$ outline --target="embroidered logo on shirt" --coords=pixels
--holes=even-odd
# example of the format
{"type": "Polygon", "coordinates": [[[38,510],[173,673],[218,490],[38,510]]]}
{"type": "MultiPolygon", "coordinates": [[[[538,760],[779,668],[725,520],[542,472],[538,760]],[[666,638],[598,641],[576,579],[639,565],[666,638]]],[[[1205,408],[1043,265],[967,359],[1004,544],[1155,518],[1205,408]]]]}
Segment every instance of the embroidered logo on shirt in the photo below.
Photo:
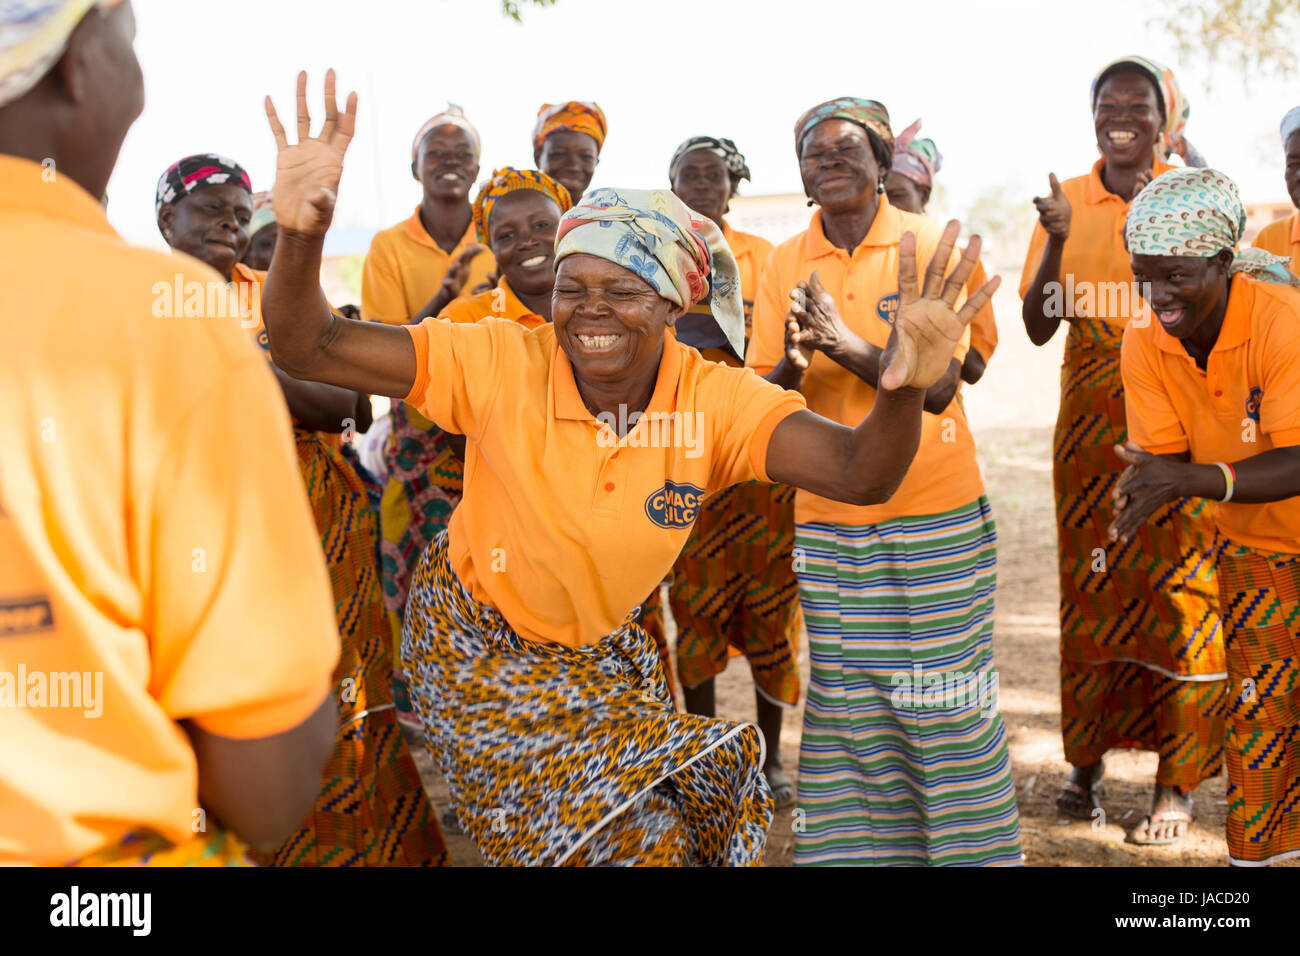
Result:
{"type": "Polygon", "coordinates": [[[257,341],[261,348],[269,352],[269,338],[267,330],[264,328],[258,332],[257,341]]]}
{"type": "Polygon", "coordinates": [[[892,293],[880,298],[877,303],[876,310],[879,317],[888,324],[893,325],[899,308],[900,298],[898,293],[892,293]]]}
{"type": "Polygon", "coordinates": [[[677,483],[667,480],[662,488],[653,492],[645,501],[645,511],[648,518],[656,525],[663,528],[688,528],[695,522],[704,494],[704,490],[689,483],[677,483]]]}
{"type": "Polygon", "coordinates": [[[1260,409],[1264,390],[1260,387],[1253,387],[1250,392],[1246,402],[1246,413],[1247,417],[1257,424],[1260,422],[1260,409]]]}

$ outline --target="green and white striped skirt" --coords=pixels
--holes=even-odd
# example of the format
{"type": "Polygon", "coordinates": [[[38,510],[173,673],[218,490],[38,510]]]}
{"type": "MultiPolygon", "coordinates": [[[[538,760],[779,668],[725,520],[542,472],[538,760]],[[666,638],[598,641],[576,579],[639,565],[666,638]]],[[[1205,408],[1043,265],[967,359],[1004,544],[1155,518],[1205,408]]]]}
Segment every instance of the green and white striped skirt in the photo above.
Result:
{"type": "Polygon", "coordinates": [[[1003,724],[997,710],[997,676],[992,657],[993,612],[996,577],[996,531],[986,497],[944,514],[901,518],[873,525],[798,524],[795,559],[810,645],[811,671],[801,742],[795,826],[795,865],[1014,865],[1021,862],[1018,814],[1003,724]]]}

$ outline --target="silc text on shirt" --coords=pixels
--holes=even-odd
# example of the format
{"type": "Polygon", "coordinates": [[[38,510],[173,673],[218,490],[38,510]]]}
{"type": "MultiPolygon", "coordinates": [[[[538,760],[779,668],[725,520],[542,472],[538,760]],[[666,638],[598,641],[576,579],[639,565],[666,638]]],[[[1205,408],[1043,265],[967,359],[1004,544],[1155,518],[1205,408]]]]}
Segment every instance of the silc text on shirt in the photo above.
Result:
{"type": "Polygon", "coordinates": [[[670,480],[665,482],[664,486],[647,497],[645,504],[645,511],[649,519],[656,525],[663,528],[689,528],[695,522],[704,494],[704,490],[690,483],[679,484],[670,480]]]}

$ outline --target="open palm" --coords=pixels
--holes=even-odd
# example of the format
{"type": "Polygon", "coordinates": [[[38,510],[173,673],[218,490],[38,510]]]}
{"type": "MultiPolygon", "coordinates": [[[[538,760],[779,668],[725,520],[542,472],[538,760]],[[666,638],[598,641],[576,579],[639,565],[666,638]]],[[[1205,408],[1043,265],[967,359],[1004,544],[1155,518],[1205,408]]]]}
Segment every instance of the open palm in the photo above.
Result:
{"type": "Polygon", "coordinates": [[[276,177],[272,197],[273,208],[279,228],[313,236],[323,235],[331,223],[343,168],[343,158],[355,131],[357,97],[355,92],[349,94],[344,112],[340,114],[336,100],[335,75],[332,69],[327,72],[324,85],[325,121],[318,137],[310,136],[311,120],[307,104],[307,73],[300,72],[297,79],[296,102],[298,143],[290,146],[270,96],[265,99],[266,114],[278,148],[276,177]]]}
{"type": "Polygon", "coordinates": [[[948,224],[927,268],[923,290],[918,290],[915,234],[905,233],[899,245],[899,310],[882,358],[881,388],[891,390],[906,387],[926,389],[938,382],[949,368],[965,328],[987,303],[1000,284],[1000,277],[995,276],[969,297],[959,311],[953,306],[978,262],[981,239],[973,236],[958,264],[945,280],[944,271],[960,232],[960,224],[953,219],[948,224]]]}

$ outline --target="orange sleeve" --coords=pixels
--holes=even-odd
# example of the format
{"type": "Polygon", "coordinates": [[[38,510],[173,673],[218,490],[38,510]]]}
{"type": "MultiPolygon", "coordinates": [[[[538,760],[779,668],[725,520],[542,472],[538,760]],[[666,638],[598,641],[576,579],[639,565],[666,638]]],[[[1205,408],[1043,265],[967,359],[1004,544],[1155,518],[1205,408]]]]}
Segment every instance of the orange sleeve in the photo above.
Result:
{"type": "Polygon", "coordinates": [[[385,233],[381,232],[374,237],[364,262],[361,283],[361,316],[364,321],[381,321],[391,324],[403,324],[409,320],[399,270],[385,238],[385,233]]]}
{"type": "Polygon", "coordinates": [[[773,431],[784,418],[807,407],[805,399],[800,393],[783,389],[763,379],[753,369],[740,369],[714,364],[702,370],[702,383],[712,387],[700,390],[702,409],[707,417],[716,414],[712,409],[725,409],[726,417],[716,432],[710,482],[710,491],[748,480],[770,481],[766,469],[767,448],[773,431]]]}
{"type": "Polygon", "coordinates": [[[231,368],[182,415],[163,444],[153,501],[135,504],[152,518],[144,593],[149,595],[146,630],[151,636],[150,693],[173,720],[191,718],[211,732],[230,737],[265,737],[296,727],[318,707],[330,689],[340,647],[331,588],[318,535],[299,471],[287,413],[267,363],[250,350],[248,359],[231,368]]]}
{"type": "Polygon", "coordinates": [[[1264,226],[1254,240],[1253,247],[1258,248],[1273,254],[1290,258],[1291,254],[1290,242],[1291,216],[1272,222],[1264,226]]]}
{"type": "Polygon", "coordinates": [[[438,315],[437,319],[445,319],[453,323],[466,323],[476,321],[472,308],[467,297],[461,297],[452,301],[445,306],[438,315]]]}
{"type": "Polygon", "coordinates": [[[782,288],[779,248],[769,254],[761,271],[758,292],[754,300],[751,336],[747,351],[745,364],[756,371],[760,376],[768,373],[779,363],[784,354],[784,337],[785,317],[788,310],[789,288],[782,288]]]}
{"type": "Polygon", "coordinates": [[[1040,266],[1047,239],[1047,235],[1040,222],[1035,222],[1020,279],[1019,294],[1023,300],[1040,266]]]}
{"type": "Polygon", "coordinates": [[[1281,309],[1274,315],[1258,347],[1263,351],[1259,363],[1262,374],[1263,388],[1260,411],[1260,429],[1278,447],[1292,447],[1300,444],[1300,315],[1289,309],[1281,309]]]}
{"type": "Polygon", "coordinates": [[[1188,451],[1190,447],[1186,430],[1154,365],[1157,349],[1153,340],[1154,328],[1148,324],[1142,327],[1131,323],[1124,331],[1121,353],[1121,370],[1124,389],[1128,438],[1151,454],[1174,454],[1188,451]]]}
{"type": "Polygon", "coordinates": [[[405,400],[446,431],[476,439],[481,435],[503,382],[513,382],[519,379],[519,370],[509,370],[511,341],[522,343],[523,327],[509,320],[495,320],[478,323],[459,323],[428,317],[418,325],[405,327],[412,337],[417,359],[417,375],[415,383],[405,400]]]}
{"type": "MultiPolygon", "coordinates": [[[[998,344],[998,337],[992,300],[971,321],[971,347],[977,350],[986,362],[990,359],[998,344]]],[[[968,297],[989,280],[981,260],[979,261],[965,288],[968,297]]]]}

